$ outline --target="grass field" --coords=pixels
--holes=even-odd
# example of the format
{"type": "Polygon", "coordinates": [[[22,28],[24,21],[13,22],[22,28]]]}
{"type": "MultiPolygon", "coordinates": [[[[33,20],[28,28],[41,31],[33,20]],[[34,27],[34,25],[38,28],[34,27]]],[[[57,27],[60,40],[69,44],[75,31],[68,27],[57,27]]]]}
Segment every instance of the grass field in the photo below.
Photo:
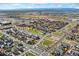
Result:
{"type": "Polygon", "coordinates": [[[49,46],[53,43],[52,42],[51,40],[44,40],[43,43],[43,45],[48,46],[49,46]]]}
{"type": "Polygon", "coordinates": [[[35,29],[30,28],[26,28],[26,30],[30,33],[34,35],[41,35],[42,33],[42,31],[35,29]]]}
{"type": "Polygon", "coordinates": [[[1,34],[0,32],[0,39],[3,35],[2,32],[1,34]]]}
{"type": "Polygon", "coordinates": [[[48,36],[44,38],[44,39],[40,44],[43,46],[48,46],[52,45],[53,42],[51,38],[49,37],[51,36],[48,36]]]}
{"type": "Polygon", "coordinates": [[[24,55],[29,56],[35,56],[32,52],[28,52],[24,55]]]}

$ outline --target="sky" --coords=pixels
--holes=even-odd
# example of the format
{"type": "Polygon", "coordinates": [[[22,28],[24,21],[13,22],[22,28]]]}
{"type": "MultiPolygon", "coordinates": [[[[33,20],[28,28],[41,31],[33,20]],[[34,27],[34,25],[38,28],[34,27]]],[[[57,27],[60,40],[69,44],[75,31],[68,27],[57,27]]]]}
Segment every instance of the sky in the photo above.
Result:
{"type": "Polygon", "coordinates": [[[21,9],[26,9],[39,8],[74,8],[79,9],[79,3],[42,3],[44,4],[37,3],[33,4],[35,3],[0,3],[0,10],[8,10],[21,9]]]}

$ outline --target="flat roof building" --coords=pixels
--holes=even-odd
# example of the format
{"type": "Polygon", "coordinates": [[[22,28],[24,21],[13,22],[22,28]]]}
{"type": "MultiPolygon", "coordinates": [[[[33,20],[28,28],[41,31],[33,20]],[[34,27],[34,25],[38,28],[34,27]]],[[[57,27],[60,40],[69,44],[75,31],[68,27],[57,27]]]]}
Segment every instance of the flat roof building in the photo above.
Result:
{"type": "Polygon", "coordinates": [[[12,28],[12,23],[9,21],[0,21],[0,29],[3,30],[9,29],[12,28]]]}

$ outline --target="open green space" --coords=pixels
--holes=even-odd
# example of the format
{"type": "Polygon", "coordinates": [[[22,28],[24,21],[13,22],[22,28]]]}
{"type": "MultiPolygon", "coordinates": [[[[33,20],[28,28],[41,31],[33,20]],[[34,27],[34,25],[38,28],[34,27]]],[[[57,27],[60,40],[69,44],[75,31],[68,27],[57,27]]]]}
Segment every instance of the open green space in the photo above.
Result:
{"type": "Polygon", "coordinates": [[[2,37],[2,33],[0,33],[0,39],[2,37]]]}
{"type": "Polygon", "coordinates": [[[25,29],[30,33],[34,35],[41,35],[42,33],[42,31],[32,28],[29,27],[25,29]]]}
{"type": "Polygon", "coordinates": [[[43,46],[49,46],[53,43],[51,38],[49,37],[51,36],[46,36],[42,42],[40,44],[43,46]]]}
{"type": "Polygon", "coordinates": [[[49,46],[53,43],[52,42],[51,40],[44,40],[43,43],[43,45],[48,46],[49,46]]]}
{"type": "Polygon", "coordinates": [[[24,55],[29,56],[35,56],[32,52],[28,52],[24,55]]]}

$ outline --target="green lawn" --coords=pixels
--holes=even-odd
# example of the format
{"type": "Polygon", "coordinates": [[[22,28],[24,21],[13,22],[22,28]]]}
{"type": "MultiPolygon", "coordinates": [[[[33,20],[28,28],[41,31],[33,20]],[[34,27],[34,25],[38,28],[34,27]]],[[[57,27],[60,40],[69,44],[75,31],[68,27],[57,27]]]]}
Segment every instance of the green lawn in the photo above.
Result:
{"type": "Polygon", "coordinates": [[[49,46],[53,43],[52,42],[51,40],[44,40],[43,43],[43,45],[48,46],[49,46]]]}
{"type": "Polygon", "coordinates": [[[31,52],[27,52],[26,55],[27,56],[36,56],[31,52]]]}
{"type": "Polygon", "coordinates": [[[40,42],[43,44],[41,45],[48,46],[49,46],[53,43],[50,37],[51,36],[48,36],[44,38],[44,41],[40,42]]]}
{"type": "Polygon", "coordinates": [[[62,35],[62,31],[56,31],[58,32],[54,32],[53,35],[57,36],[61,36],[62,35]]]}
{"type": "Polygon", "coordinates": [[[0,33],[0,39],[2,37],[2,33],[0,33]]]}
{"type": "Polygon", "coordinates": [[[35,29],[29,28],[31,29],[26,29],[26,30],[34,35],[38,35],[42,34],[42,31],[35,29]]]}

